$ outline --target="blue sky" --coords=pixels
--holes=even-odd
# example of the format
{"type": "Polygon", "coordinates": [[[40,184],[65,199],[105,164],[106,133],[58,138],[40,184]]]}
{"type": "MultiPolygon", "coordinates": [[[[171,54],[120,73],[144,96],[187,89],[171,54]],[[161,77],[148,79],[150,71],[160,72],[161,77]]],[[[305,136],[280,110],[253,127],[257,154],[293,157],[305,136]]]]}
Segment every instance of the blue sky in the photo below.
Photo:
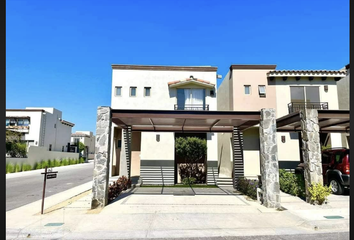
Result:
{"type": "Polygon", "coordinates": [[[325,1],[306,1],[302,0],[290,1],[244,1],[222,0],[216,1],[178,0],[90,1],[6,0],[6,108],[45,107],[55,107],[63,112],[63,118],[76,124],[72,131],[86,130],[95,132],[97,106],[109,106],[111,99],[111,64],[172,65],[192,66],[205,65],[218,66],[218,74],[225,76],[231,64],[276,64],[278,69],[340,69],[349,63],[349,0],[325,1]]]}

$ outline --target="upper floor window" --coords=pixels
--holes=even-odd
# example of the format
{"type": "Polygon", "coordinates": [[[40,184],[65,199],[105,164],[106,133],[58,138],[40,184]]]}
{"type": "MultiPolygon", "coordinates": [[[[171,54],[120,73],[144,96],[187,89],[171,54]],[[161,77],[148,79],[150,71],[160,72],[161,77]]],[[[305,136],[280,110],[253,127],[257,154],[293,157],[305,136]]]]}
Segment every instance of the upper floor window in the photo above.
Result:
{"type": "Polygon", "coordinates": [[[136,87],[130,87],[130,96],[134,97],[135,95],[136,97],[136,87]]]}
{"type": "Polygon", "coordinates": [[[249,85],[244,85],[244,88],[245,94],[249,95],[250,93],[251,95],[251,86],[249,85]]]}
{"type": "Polygon", "coordinates": [[[144,96],[148,96],[146,97],[150,96],[151,91],[151,87],[145,87],[144,90],[144,96]]]}
{"type": "Polygon", "coordinates": [[[115,96],[121,96],[121,88],[123,87],[115,87],[115,96]]]}
{"type": "Polygon", "coordinates": [[[6,119],[6,126],[9,126],[10,124],[10,119],[6,119]]]}
{"type": "Polygon", "coordinates": [[[49,144],[49,151],[53,150],[52,149],[52,144],[49,144]]]}
{"type": "Polygon", "coordinates": [[[265,85],[260,85],[258,86],[259,90],[259,96],[261,97],[265,97],[266,96],[266,92],[265,85]]]}

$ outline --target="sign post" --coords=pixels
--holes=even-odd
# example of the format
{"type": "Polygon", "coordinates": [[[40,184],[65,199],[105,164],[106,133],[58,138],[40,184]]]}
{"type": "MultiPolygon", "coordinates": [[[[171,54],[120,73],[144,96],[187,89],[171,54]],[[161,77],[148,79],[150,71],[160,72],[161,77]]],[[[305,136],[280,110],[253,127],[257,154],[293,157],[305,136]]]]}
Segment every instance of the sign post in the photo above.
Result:
{"type": "Polygon", "coordinates": [[[43,214],[44,206],[45,191],[46,185],[46,180],[48,179],[55,178],[57,177],[57,173],[59,172],[55,171],[57,172],[52,172],[51,169],[48,173],[47,168],[46,166],[45,168],[45,172],[40,174],[44,174],[44,181],[43,188],[42,199],[41,214],[43,214]]]}

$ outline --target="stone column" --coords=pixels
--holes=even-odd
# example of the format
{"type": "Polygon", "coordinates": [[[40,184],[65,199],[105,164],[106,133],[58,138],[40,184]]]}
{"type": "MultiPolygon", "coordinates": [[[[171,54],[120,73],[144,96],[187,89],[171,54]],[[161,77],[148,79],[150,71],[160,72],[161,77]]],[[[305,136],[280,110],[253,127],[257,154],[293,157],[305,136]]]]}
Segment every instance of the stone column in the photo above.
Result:
{"type": "Polygon", "coordinates": [[[92,194],[91,209],[100,207],[104,207],[108,202],[108,187],[109,179],[110,157],[110,151],[111,117],[111,111],[110,107],[98,107],[97,114],[96,130],[95,149],[94,167],[93,176],[92,194]]]}
{"type": "Polygon", "coordinates": [[[269,208],[277,208],[281,207],[280,202],[280,195],[279,174],[277,141],[276,132],[276,114],[274,109],[268,108],[270,109],[261,109],[261,118],[259,130],[260,132],[260,151],[261,171],[261,175],[263,195],[263,205],[269,208]]]}
{"type": "MultiPolygon", "coordinates": [[[[323,184],[322,168],[321,157],[321,153],[319,132],[318,117],[318,111],[315,109],[306,109],[304,110],[300,110],[301,125],[302,147],[302,153],[304,164],[304,173],[306,192],[306,196],[308,195],[308,187],[312,184],[320,183],[323,184]]],[[[310,202],[310,198],[306,197],[307,202],[310,202]]]]}

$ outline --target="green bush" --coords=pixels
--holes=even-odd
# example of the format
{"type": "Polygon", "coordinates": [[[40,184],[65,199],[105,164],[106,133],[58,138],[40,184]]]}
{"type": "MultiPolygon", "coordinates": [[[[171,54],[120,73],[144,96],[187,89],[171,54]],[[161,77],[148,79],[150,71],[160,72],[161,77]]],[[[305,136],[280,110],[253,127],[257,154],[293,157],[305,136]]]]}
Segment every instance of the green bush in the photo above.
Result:
{"type": "Polygon", "coordinates": [[[61,162],[58,160],[54,159],[53,163],[54,165],[54,167],[58,167],[61,166],[61,162]]]}
{"type": "Polygon", "coordinates": [[[6,145],[6,150],[11,156],[12,157],[26,157],[27,151],[27,147],[25,143],[15,142],[7,142],[6,145]]]}
{"type": "Polygon", "coordinates": [[[42,166],[40,162],[36,162],[33,167],[33,171],[34,170],[42,169],[42,166]]]}
{"type": "Polygon", "coordinates": [[[6,163],[6,173],[13,173],[14,171],[14,165],[11,163],[6,163]]]}
{"type": "Polygon", "coordinates": [[[311,203],[321,205],[327,200],[327,198],[331,193],[331,187],[324,186],[320,183],[316,183],[318,184],[311,185],[308,189],[310,197],[311,203]]]}
{"type": "Polygon", "coordinates": [[[79,160],[79,163],[84,163],[85,162],[85,158],[81,157],[79,160]]]}
{"type": "Polygon", "coordinates": [[[236,189],[246,195],[255,200],[257,199],[257,188],[259,184],[258,180],[255,180],[243,178],[239,178],[236,182],[236,189]]]}
{"type": "Polygon", "coordinates": [[[16,162],[14,172],[21,172],[21,165],[17,163],[16,162]]]}
{"type": "Polygon", "coordinates": [[[23,164],[22,167],[22,171],[28,171],[32,170],[32,166],[29,164],[23,164]]]}
{"type": "Polygon", "coordinates": [[[283,169],[279,169],[279,178],[280,190],[286,193],[296,196],[301,197],[306,197],[304,176],[301,174],[296,174],[289,172],[283,169]]]}
{"type": "Polygon", "coordinates": [[[195,179],[197,178],[191,177],[187,177],[183,179],[182,180],[182,184],[185,185],[190,185],[195,184],[197,180],[195,179]]]}
{"type": "Polygon", "coordinates": [[[41,162],[41,166],[44,170],[45,167],[49,167],[48,161],[46,160],[42,160],[41,162]]]}
{"type": "Polygon", "coordinates": [[[61,166],[67,166],[69,163],[67,159],[63,159],[61,162],[61,166]]]}
{"type": "Polygon", "coordinates": [[[73,159],[69,158],[69,165],[71,165],[75,164],[75,159],[73,159]]]}

